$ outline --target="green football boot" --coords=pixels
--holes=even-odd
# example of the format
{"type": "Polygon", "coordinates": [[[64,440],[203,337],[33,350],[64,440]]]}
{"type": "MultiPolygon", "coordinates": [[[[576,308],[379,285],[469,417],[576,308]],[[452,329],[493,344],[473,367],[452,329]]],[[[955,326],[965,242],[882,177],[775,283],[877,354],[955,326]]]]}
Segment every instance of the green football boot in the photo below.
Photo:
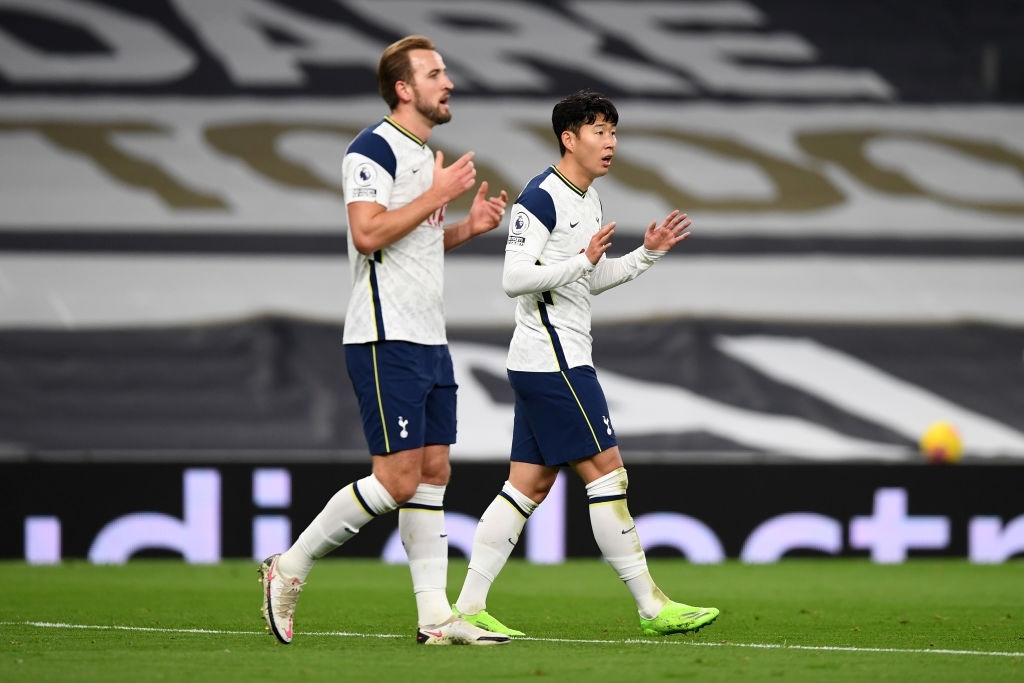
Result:
{"type": "Polygon", "coordinates": [[[524,636],[525,633],[506,626],[483,610],[473,614],[462,614],[453,603],[452,610],[456,616],[460,616],[469,623],[485,630],[510,636],[524,636]]]}
{"type": "Polygon", "coordinates": [[[679,633],[686,633],[695,632],[713,622],[719,615],[719,609],[712,607],[696,607],[671,601],[670,600],[657,616],[652,619],[640,618],[640,625],[644,635],[656,635],[661,636],[679,633]]]}

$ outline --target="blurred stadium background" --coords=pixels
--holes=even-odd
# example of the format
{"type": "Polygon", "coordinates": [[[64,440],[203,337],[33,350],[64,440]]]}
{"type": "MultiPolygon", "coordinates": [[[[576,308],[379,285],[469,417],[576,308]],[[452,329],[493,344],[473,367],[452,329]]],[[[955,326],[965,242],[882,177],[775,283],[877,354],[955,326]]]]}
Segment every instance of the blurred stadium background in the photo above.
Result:
{"type": "MultiPolygon", "coordinates": [[[[587,86],[613,96],[622,115],[615,168],[600,186],[607,217],[620,223],[616,250],[633,249],[648,222],[679,206],[695,219],[693,238],[641,279],[595,299],[595,355],[609,399],[652,551],[665,546],[698,562],[733,557],[765,562],[787,553],[870,555],[878,561],[900,561],[909,554],[953,554],[993,563],[1024,553],[1024,221],[1024,6],[1018,1],[970,2],[754,0],[659,1],[255,0],[0,0],[0,495],[5,496],[2,556],[45,562],[76,556],[107,562],[163,552],[197,561],[259,555],[302,527],[337,486],[366,470],[365,447],[339,344],[348,289],[339,161],[351,136],[387,113],[376,91],[375,63],[384,45],[411,32],[437,42],[455,82],[454,119],[429,141],[449,157],[473,149],[481,177],[515,195],[526,180],[557,157],[548,121],[553,102],[587,86]],[[928,467],[916,449],[919,436],[937,419],[958,425],[966,454],[956,467],[928,467]],[[693,493],[685,503],[672,499],[680,481],[693,493]]],[[[503,228],[448,255],[449,336],[460,383],[460,437],[450,498],[453,547],[504,477],[512,408],[503,367],[513,308],[500,289],[503,228]]],[[[540,562],[596,551],[571,539],[583,505],[572,485],[522,553],[540,562]]],[[[389,528],[363,538],[355,553],[389,556],[389,528]]]]}

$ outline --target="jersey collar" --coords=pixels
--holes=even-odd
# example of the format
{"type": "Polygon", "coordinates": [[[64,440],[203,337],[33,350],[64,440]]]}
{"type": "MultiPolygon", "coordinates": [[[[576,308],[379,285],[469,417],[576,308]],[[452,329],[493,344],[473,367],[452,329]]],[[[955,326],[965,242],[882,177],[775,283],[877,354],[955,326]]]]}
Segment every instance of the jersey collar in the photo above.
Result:
{"type": "Polygon", "coordinates": [[[395,121],[390,116],[386,116],[384,120],[395,128],[404,135],[421,147],[425,147],[426,142],[418,137],[407,129],[395,121]]]}
{"type": "Polygon", "coordinates": [[[586,196],[586,190],[582,190],[571,181],[563,174],[559,171],[555,165],[550,166],[552,172],[556,175],[572,190],[581,197],[586,196]]]}

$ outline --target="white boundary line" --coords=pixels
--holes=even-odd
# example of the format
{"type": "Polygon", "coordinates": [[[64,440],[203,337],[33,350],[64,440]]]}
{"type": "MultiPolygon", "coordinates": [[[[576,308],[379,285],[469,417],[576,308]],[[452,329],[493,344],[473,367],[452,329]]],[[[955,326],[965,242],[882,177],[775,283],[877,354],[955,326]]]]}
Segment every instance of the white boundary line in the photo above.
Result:
{"type": "MultiPolygon", "coordinates": [[[[609,644],[676,645],[757,649],[864,653],[937,654],[967,656],[1024,657],[1024,652],[979,651],[965,650],[936,649],[884,648],[841,646],[820,646],[756,643],[711,642],[683,640],[667,640],[631,639],[619,640],[516,637],[517,641],[587,644],[609,644]]],[[[15,622],[0,622],[0,626],[23,626],[40,628],[190,634],[239,635],[263,635],[265,631],[206,629],[141,627],[120,625],[94,625],[31,621],[15,622]]],[[[355,638],[412,638],[407,634],[378,634],[337,631],[304,632],[303,636],[355,638]]]]}

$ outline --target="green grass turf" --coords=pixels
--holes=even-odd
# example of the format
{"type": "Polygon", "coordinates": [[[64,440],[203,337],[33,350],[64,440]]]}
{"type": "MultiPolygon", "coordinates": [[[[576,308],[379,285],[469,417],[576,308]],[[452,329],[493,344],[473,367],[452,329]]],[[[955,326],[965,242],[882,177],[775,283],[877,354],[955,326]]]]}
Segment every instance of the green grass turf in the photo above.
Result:
{"type": "MultiPolygon", "coordinates": [[[[407,568],[368,560],[328,559],[316,566],[298,606],[295,642],[285,647],[265,633],[258,609],[260,593],[255,562],[232,561],[213,566],[194,566],[175,560],[138,560],[124,566],[100,567],[77,561],[45,568],[0,561],[0,681],[277,681],[625,681],[1024,681],[1024,562],[979,567],[960,560],[918,560],[887,566],[843,559],[793,559],[770,565],[691,565],[682,560],[652,559],[650,568],[661,586],[677,600],[722,608],[720,620],[696,634],[656,639],[642,637],[629,594],[610,568],[596,560],[581,560],[551,567],[511,561],[491,593],[489,610],[504,621],[527,632],[529,637],[498,647],[425,647],[414,644],[415,612],[407,568]]],[[[448,594],[455,598],[465,572],[465,560],[451,560],[448,594]]]]}

